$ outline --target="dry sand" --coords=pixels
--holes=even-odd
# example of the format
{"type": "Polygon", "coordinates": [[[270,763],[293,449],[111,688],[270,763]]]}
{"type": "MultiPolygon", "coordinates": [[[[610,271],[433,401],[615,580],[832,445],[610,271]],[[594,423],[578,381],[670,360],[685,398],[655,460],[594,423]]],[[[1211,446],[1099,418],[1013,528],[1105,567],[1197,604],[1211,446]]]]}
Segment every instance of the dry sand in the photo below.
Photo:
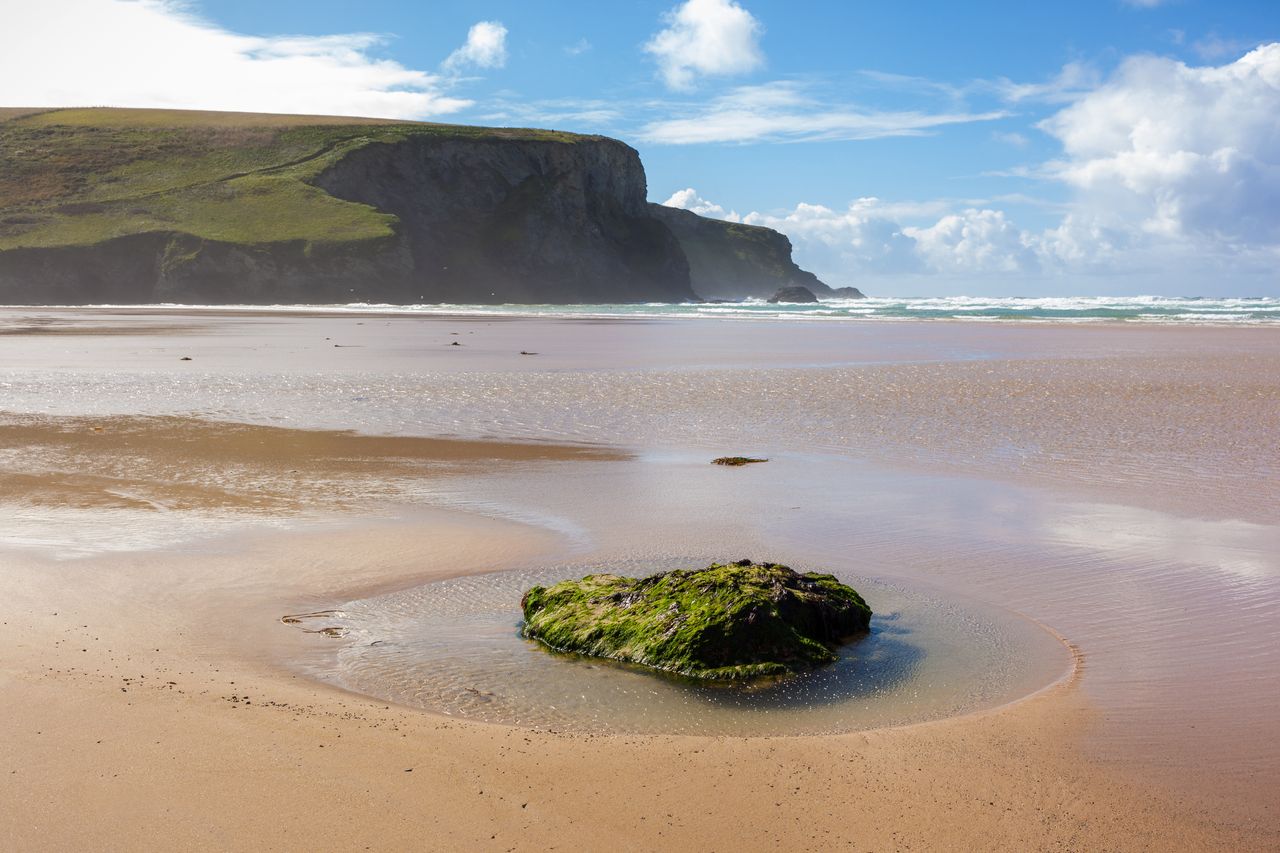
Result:
{"type": "MultiPolygon", "coordinates": [[[[566,537],[544,527],[442,509],[402,507],[423,500],[422,484],[516,470],[553,471],[625,455],[592,448],[400,439],[210,423],[174,417],[53,417],[27,413],[0,422],[0,507],[57,518],[66,509],[118,512],[124,539],[205,511],[246,523],[219,538],[72,557],[14,536],[0,554],[0,804],[0,847],[17,850],[94,849],[732,849],[1280,849],[1272,772],[1237,810],[1195,793],[1195,785],[1166,785],[1098,755],[1110,713],[1085,688],[1097,666],[1115,666],[1115,640],[1094,659],[1085,643],[1072,676],[1031,697],[1000,709],[934,723],[821,738],[606,737],[491,726],[388,705],[307,679],[284,662],[306,659],[337,640],[303,633],[280,617],[330,607],[357,596],[563,555],[566,537]]],[[[1053,330],[1065,349],[1092,347],[1104,335],[1053,330]]],[[[989,406],[1009,392],[1004,382],[984,386],[976,373],[970,378],[989,406]]],[[[1270,339],[1248,335],[1249,357],[1275,357],[1270,339]]],[[[597,326],[588,326],[577,367],[590,367],[597,326]]],[[[506,326],[503,353],[515,346],[517,326],[506,326]]],[[[1205,333],[1206,347],[1228,346],[1217,331],[1205,333]]],[[[1272,395],[1275,385],[1260,382],[1247,393],[1272,395]]],[[[1246,494],[1240,504],[1256,514],[1257,501],[1246,494]]],[[[518,337],[547,335],[535,324],[518,337]]],[[[1021,331],[1003,341],[1020,348],[1021,331]]]]}

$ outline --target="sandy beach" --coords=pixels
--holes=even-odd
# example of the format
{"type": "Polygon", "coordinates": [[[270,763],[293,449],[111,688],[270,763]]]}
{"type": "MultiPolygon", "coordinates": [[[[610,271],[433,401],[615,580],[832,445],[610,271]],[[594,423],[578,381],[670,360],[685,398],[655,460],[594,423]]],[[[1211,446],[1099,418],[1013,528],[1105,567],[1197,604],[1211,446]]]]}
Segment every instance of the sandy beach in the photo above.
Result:
{"type": "Polygon", "coordinates": [[[1280,375],[1280,339],[1274,329],[950,322],[616,321],[133,309],[1,309],[0,334],[0,704],[0,845],[8,849],[406,849],[1280,849],[1280,375]],[[796,736],[695,735],[588,730],[566,715],[517,726],[406,688],[399,658],[359,647],[447,580],[512,570],[737,557],[743,554],[841,570],[872,583],[951,601],[973,624],[1036,626],[1056,652],[1029,660],[993,641],[996,688],[954,699],[955,714],[905,709],[904,723],[796,736]],[[723,452],[762,455],[770,462],[730,471],[706,463],[723,452]]]}

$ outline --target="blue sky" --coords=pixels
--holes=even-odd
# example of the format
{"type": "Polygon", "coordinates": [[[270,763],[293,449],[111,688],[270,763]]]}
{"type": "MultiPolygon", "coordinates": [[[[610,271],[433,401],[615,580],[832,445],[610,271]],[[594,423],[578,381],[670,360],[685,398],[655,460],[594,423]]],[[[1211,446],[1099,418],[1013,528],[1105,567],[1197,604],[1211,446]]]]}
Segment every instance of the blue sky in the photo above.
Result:
{"type": "Polygon", "coordinates": [[[9,74],[0,53],[0,104],[108,103],[381,115],[474,123],[546,126],[618,136],[641,150],[653,200],[778,228],[792,236],[798,260],[829,281],[891,294],[1135,293],[1280,294],[1280,3],[1147,0],[1058,3],[902,3],[694,0],[605,4],[594,2],[342,3],[228,0],[47,0],[15,6],[0,44],[25,73],[9,74]],[[112,30],[137,67],[119,69],[119,54],[91,68],[76,66],[78,25],[86,42],[112,30]],[[66,53],[20,56],[23,44],[40,44],[41,28],[57,27],[66,53]]]}

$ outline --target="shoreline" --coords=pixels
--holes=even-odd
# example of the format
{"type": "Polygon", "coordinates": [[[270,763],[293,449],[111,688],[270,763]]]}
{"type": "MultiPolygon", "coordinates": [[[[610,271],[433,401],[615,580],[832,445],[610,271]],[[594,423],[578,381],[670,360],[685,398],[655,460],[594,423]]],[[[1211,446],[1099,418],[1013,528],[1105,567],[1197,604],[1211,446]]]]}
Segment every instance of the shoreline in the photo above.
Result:
{"type": "MultiPolygon", "coordinates": [[[[946,316],[876,315],[863,312],[837,315],[836,311],[885,302],[933,301],[938,297],[869,297],[858,300],[846,300],[808,305],[789,303],[774,305],[762,301],[685,303],[660,303],[670,309],[693,309],[704,313],[684,313],[674,310],[645,312],[638,309],[659,307],[659,303],[624,303],[595,306],[568,304],[495,304],[432,304],[410,305],[353,303],[304,305],[292,304],[157,304],[0,305],[0,312],[89,313],[128,316],[193,315],[197,316],[331,318],[336,317],[417,318],[459,321],[478,320],[547,320],[633,323],[702,321],[763,323],[778,322],[860,324],[951,324],[1002,327],[1014,326],[1118,329],[1122,328],[1243,329],[1280,328],[1280,302],[1267,297],[1242,297],[1231,299],[1208,297],[1154,297],[1189,302],[1259,302],[1264,316],[1247,319],[1228,315],[1218,318],[1208,315],[1189,317],[1174,315],[1097,316],[1035,315],[1026,312],[991,315],[955,313],[946,316]],[[608,308],[616,310],[574,310],[608,308]]],[[[975,298],[978,302],[1017,299],[1005,297],[975,298]]]]}

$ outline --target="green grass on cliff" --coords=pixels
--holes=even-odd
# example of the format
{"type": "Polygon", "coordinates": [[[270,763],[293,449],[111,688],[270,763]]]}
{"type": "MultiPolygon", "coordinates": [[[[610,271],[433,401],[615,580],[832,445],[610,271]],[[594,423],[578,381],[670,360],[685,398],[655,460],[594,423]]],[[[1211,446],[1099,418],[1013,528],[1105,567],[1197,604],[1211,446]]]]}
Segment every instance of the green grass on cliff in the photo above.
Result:
{"type": "Polygon", "coordinates": [[[211,240],[253,244],[300,240],[315,243],[362,240],[390,236],[396,218],[367,206],[335,198],[307,182],[352,151],[366,145],[428,135],[494,140],[499,139],[574,142],[586,137],[556,131],[475,127],[369,119],[161,110],[105,109],[28,110],[8,108],[0,110],[0,249],[89,245],[117,237],[153,232],[180,232],[211,240]]]}

